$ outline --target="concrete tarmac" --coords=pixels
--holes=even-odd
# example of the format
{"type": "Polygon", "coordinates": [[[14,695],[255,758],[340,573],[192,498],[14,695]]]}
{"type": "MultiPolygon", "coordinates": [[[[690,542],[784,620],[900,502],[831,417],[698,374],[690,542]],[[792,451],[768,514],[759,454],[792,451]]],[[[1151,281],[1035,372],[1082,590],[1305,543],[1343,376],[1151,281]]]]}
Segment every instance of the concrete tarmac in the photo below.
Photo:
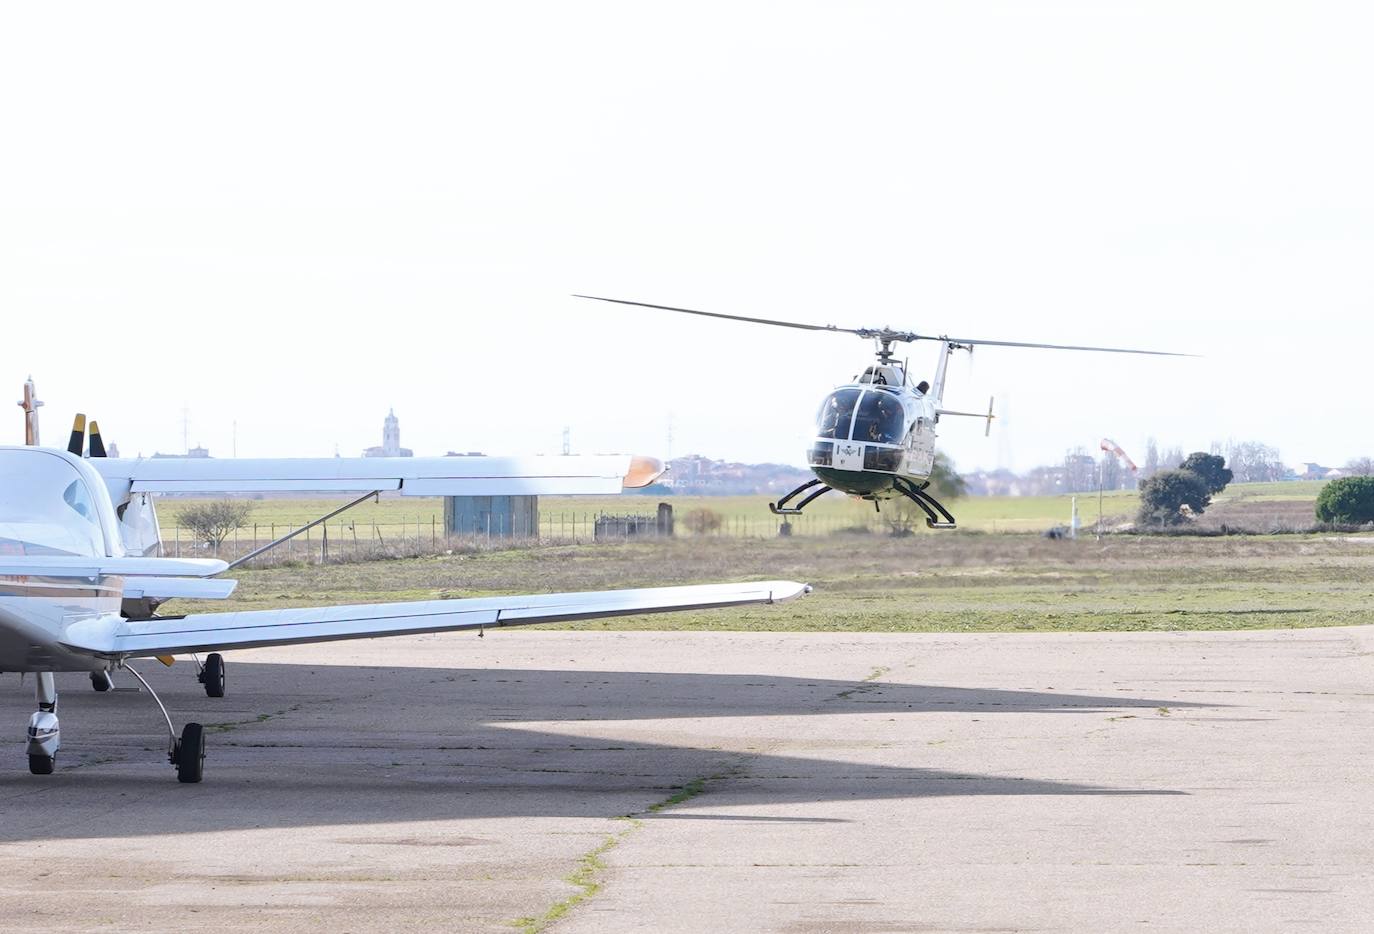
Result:
{"type": "Polygon", "coordinates": [[[32,705],[32,684],[0,679],[0,709],[13,741],[0,761],[0,930],[370,931],[409,928],[510,932],[517,921],[554,931],[1368,931],[1374,912],[1374,630],[1324,629],[1241,633],[1004,635],[780,634],[496,631],[239,652],[229,656],[229,696],[206,699],[190,664],[142,664],[177,719],[210,725],[205,783],[181,786],[166,763],[160,714],[146,692],[93,693],[83,676],[60,676],[63,751],[54,776],[28,775],[21,740],[32,705]]]}

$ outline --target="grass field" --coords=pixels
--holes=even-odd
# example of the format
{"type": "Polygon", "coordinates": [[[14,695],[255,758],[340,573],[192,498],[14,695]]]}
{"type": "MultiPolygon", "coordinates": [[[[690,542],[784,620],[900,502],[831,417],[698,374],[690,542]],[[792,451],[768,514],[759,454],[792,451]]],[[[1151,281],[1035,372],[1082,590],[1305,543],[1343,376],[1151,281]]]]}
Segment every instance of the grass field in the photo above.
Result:
{"type": "MultiPolygon", "coordinates": [[[[328,524],[332,542],[411,543],[415,550],[436,549],[443,544],[442,499],[383,496],[379,501],[363,503],[328,524]]],[[[1312,508],[1321,482],[1234,485],[1222,493],[1203,519],[1208,526],[1226,524],[1269,531],[1304,527],[1312,523],[1312,508]]],[[[971,531],[1039,533],[1052,526],[1069,524],[1074,496],[1060,495],[1032,497],[965,497],[949,503],[962,529],[971,531]]],[[[551,541],[590,541],[597,515],[653,515],[660,498],[634,495],[614,497],[541,497],[540,502],[540,538],[551,541]]],[[[682,518],[694,510],[709,509],[722,517],[718,537],[776,538],[781,520],[769,512],[767,495],[726,497],[682,496],[667,498],[679,518],[678,535],[691,535],[682,518]]],[[[238,535],[240,553],[329,512],[348,500],[334,499],[267,498],[255,501],[249,524],[238,535]]],[[[803,517],[791,519],[796,536],[817,536],[858,528],[882,531],[884,522],[869,503],[832,493],[812,503],[803,517]]],[[[195,500],[174,498],[161,500],[158,507],[164,538],[175,552],[178,533],[184,549],[191,547],[190,534],[178,528],[177,511],[195,500]]],[[[1139,505],[1136,493],[1116,491],[1103,496],[1103,513],[1107,527],[1130,521],[1139,505]]],[[[1082,527],[1091,528],[1097,522],[1098,500],[1095,494],[1076,495],[1082,527]]],[[[292,545],[294,556],[318,549],[319,530],[312,532],[310,548],[303,537],[292,545]]]]}
{"type": "MultiPolygon", "coordinates": [[[[875,535],[759,540],[721,538],[581,546],[554,546],[366,563],[277,568],[238,573],[241,583],[233,599],[204,609],[262,609],[286,606],[448,598],[506,593],[543,592],[787,577],[814,584],[813,595],[783,606],[593,621],[571,627],[587,629],[706,629],[822,631],[948,631],[1163,630],[1275,628],[1364,624],[1374,600],[1374,538],[1357,536],[1255,536],[1216,538],[1109,537],[1101,546],[1088,539],[1053,541],[1036,536],[968,533],[895,539],[875,535]]],[[[185,611],[186,606],[172,603],[165,612],[185,611]]]]}

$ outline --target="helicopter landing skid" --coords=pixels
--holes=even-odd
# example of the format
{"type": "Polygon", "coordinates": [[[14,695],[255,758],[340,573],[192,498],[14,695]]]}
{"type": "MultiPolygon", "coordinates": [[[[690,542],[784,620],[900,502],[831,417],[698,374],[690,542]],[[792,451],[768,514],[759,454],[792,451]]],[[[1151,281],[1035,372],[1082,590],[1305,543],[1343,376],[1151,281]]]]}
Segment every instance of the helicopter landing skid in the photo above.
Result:
{"type": "Polygon", "coordinates": [[[941,503],[924,490],[929,485],[928,481],[919,487],[907,479],[898,479],[893,487],[915,502],[925,513],[927,527],[933,529],[957,529],[955,519],[941,503]]]}
{"type": "Polygon", "coordinates": [[[831,489],[819,479],[813,479],[801,485],[782,497],[775,503],[769,503],[769,510],[776,515],[800,515],[805,506],[831,489]],[[820,486],[804,498],[794,507],[787,507],[788,501],[811,488],[820,486]]]}

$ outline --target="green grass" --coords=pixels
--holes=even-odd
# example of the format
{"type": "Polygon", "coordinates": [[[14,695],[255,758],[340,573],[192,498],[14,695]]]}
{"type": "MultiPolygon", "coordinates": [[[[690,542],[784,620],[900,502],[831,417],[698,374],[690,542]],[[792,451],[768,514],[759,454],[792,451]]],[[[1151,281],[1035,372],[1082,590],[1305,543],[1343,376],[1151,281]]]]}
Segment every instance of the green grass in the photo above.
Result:
{"type": "MultiPolygon", "coordinates": [[[[964,497],[948,503],[962,529],[989,532],[1037,532],[1070,522],[1073,499],[1077,499],[1080,521],[1085,528],[1097,523],[1099,499],[1094,492],[1074,495],[1019,497],[964,497]]],[[[330,523],[330,539],[347,542],[377,538],[391,543],[402,536],[428,543],[436,535],[442,539],[443,504],[439,497],[383,496],[378,501],[361,504],[330,523]]],[[[558,540],[589,539],[596,515],[653,515],[661,498],[636,495],[597,497],[540,497],[541,535],[558,540]]],[[[679,521],[679,535],[690,535],[681,520],[692,510],[707,509],[718,513],[723,521],[719,536],[774,537],[781,520],[768,511],[769,495],[745,496],[680,496],[661,499],[672,504],[679,521]]],[[[254,512],[239,537],[244,544],[255,538],[262,542],[321,516],[347,501],[343,499],[268,498],[254,501],[254,512]]],[[[851,527],[882,528],[882,522],[870,503],[831,493],[808,506],[805,516],[791,520],[798,535],[828,534],[851,527]]],[[[1322,481],[1232,485],[1217,498],[1212,510],[1251,510],[1271,504],[1295,506],[1315,499],[1322,481]]],[[[1108,525],[1130,520],[1138,508],[1138,496],[1133,492],[1115,491],[1104,494],[1102,512],[1108,525]]],[[[175,537],[177,511],[194,500],[160,499],[158,509],[165,540],[175,537]]],[[[312,538],[318,543],[318,528],[312,538]]]]}
{"type": "MultiPolygon", "coordinates": [[[[1216,538],[1109,537],[1100,546],[1090,539],[1052,542],[1038,536],[927,532],[903,540],[869,534],[807,539],[698,539],[606,545],[558,546],[353,564],[287,567],[235,572],[242,582],[232,600],[196,606],[207,611],[635,587],[784,577],[814,584],[815,592],[790,604],[587,621],[566,627],[586,630],[680,629],[713,630],[925,632],[1110,631],[1280,628],[1364,624],[1374,600],[1374,547],[1357,536],[1255,536],[1216,538]]],[[[187,612],[188,603],[173,601],[164,612],[187,612]]]]}

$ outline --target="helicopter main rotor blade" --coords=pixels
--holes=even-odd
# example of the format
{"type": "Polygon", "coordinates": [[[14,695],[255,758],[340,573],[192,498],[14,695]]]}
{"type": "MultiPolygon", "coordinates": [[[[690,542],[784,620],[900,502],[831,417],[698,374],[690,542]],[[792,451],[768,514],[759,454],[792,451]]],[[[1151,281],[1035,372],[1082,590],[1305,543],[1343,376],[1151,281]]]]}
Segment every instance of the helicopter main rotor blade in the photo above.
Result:
{"type": "Polygon", "coordinates": [[[574,294],[573,297],[602,301],[640,307],[732,320],[816,331],[823,331],[858,334],[868,337],[870,332],[860,329],[844,328],[832,325],[817,325],[795,322],[725,314],[611,298],[586,295],[574,294]]]}
{"type": "Polygon", "coordinates": [[[1192,357],[1197,355],[1137,349],[988,340],[961,339],[882,328],[848,328],[831,325],[818,325],[772,319],[727,314],[575,293],[573,297],[716,318],[808,330],[853,334],[886,342],[944,341],[967,347],[977,345],[1150,355],[1192,357]]]}
{"type": "Polygon", "coordinates": [[[1186,357],[1197,357],[1193,354],[1136,349],[1090,346],[1064,345],[1041,343],[962,339],[958,338],[919,336],[916,340],[940,340],[962,345],[983,345],[1026,348],[1118,353],[1186,357]]]}

